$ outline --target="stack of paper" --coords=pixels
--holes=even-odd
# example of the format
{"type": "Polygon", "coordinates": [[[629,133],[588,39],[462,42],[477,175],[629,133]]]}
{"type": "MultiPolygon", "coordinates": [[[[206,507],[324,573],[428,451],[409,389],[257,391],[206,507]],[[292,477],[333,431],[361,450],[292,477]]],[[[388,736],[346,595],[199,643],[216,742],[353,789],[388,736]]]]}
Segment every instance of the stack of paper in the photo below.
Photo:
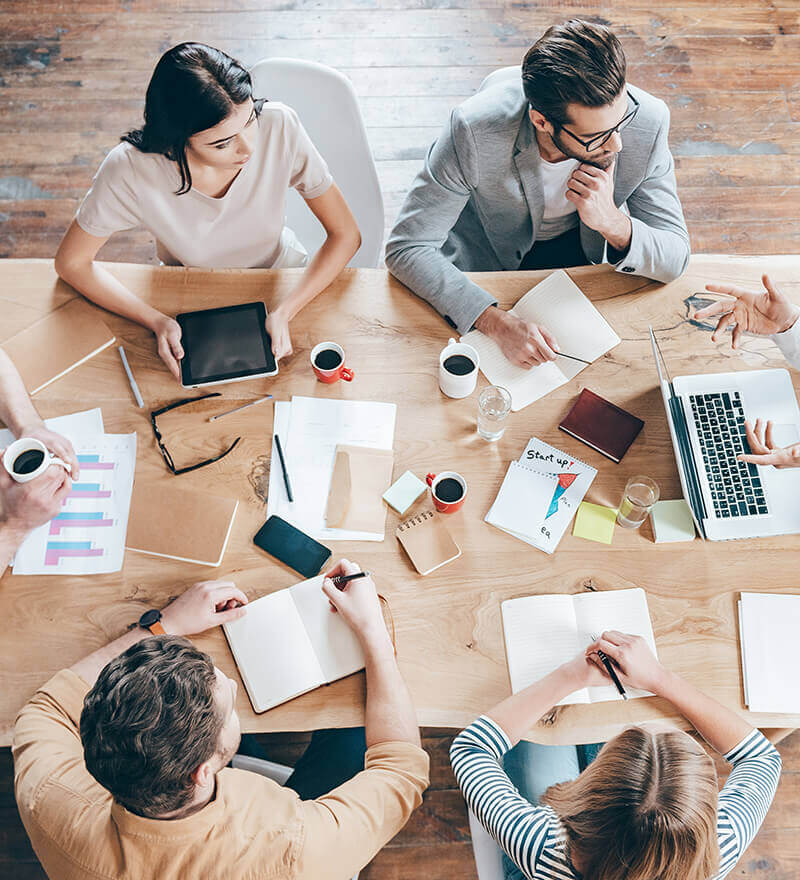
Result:
{"type": "MultiPolygon", "coordinates": [[[[519,300],[509,313],[526,322],[544,326],[553,334],[563,352],[591,363],[621,342],[620,338],[564,270],[558,270],[534,287],[519,300]]],[[[511,394],[513,411],[519,410],[565,384],[588,366],[578,361],[562,357],[529,369],[520,368],[508,361],[495,341],[476,329],[461,337],[462,342],[469,343],[479,352],[481,369],[490,383],[505,387],[511,394]]]]}
{"type": "MultiPolygon", "coordinates": [[[[383,541],[385,534],[385,507],[379,502],[388,482],[377,494],[376,500],[380,513],[369,530],[327,526],[325,517],[338,447],[363,447],[372,450],[392,451],[396,416],[396,404],[350,401],[294,396],[291,402],[276,402],[274,410],[273,447],[270,471],[267,516],[277,515],[318,540],[383,541]],[[274,438],[275,433],[280,436],[294,500],[288,501],[274,438]]],[[[351,479],[358,480],[360,475],[356,472],[351,479]]]]}
{"type": "Polygon", "coordinates": [[[796,673],[796,640],[800,625],[800,595],[785,595],[742,592],[738,606],[741,642],[744,694],[745,704],[751,712],[800,714],[800,678],[796,673]]]}
{"type": "MultiPolygon", "coordinates": [[[[81,470],[79,479],[72,482],[72,490],[63,503],[63,510],[50,522],[32,531],[17,550],[13,566],[13,574],[95,574],[119,571],[123,564],[126,534],[135,467],[136,435],[109,435],[104,433],[101,410],[93,410],[47,420],[45,424],[71,441],[78,457],[81,470]]],[[[9,431],[0,431],[0,448],[6,446],[13,438],[9,431]]]]}
{"type": "Polygon", "coordinates": [[[596,469],[536,438],[531,438],[519,461],[512,461],[496,499],[485,518],[486,522],[548,553],[553,552],[597,473],[596,469]]]}

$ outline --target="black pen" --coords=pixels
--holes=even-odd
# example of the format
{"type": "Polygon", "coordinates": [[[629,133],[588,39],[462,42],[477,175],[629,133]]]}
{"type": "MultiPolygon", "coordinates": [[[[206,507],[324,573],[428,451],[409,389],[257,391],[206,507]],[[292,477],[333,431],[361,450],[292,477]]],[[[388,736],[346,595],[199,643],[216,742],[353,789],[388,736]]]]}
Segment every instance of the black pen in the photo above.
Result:
{"type": "Polygon", "coordinates": [[[341,590],[349,581],[364,577],[368,577],[371,573],[368,571],[363,571],[358,573],[347,575],[342,575],[334,577],[333,580],[334,586],[341,590]]]}
{"type": "Polygon", "coordinates": [[[279,437],[275,432],[275,442],[282,470],[284,481],[289,502],[293,502],[293,497],[286,465],[279,437]]]}
{"type": "Polygon", "coordinates": [[[597,652],[598,656],[608,672],[623,699],[627,700],[628,696],[616,673],[610,660],[604,652],[598,649],[597,652]]]}
{"type": "Polygon", "coordinates": [[[554,353],[558,356],[566,358],[586,364],[590,366],[592,362],[586,360],[578,357],[563,353],[563,352],[558,351],[554,353]]]}

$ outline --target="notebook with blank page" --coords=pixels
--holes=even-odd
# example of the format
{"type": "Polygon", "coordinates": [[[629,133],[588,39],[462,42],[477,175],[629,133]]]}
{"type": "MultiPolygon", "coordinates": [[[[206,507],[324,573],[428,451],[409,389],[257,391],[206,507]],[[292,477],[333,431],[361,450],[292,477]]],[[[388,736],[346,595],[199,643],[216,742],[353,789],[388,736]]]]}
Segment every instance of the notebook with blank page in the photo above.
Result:
{"type": "MultiPolygon", "coordinates": [[[[596,308],[564,270],[557,270],[525,294],[509,312],[524,321],[544,325],[554,336],[563,352],[592,363],[622,341],[596,308]]],[[[480,357],[480,368],[490,383],[505,387],[512,396],[512,410],[517,411],[565,384],[586,368],[587,364],[561,357],[555,360],[527,369],[512,364],[505,356],[496,342],[478,330],[472,330],[460,339],[476,348],[480,357]]]]}
{"type": "Polygon", "coordinates": [[[800,679],[796,672],[796,647],[797,635],[800,630],[800,595],[792,595],[742,592],[738,605],[742,658],[744,703],[751,712],[785,713],[800,714],[800,679]]]}
{"type": "MultiPolygon", "coordinates": [[[[604,631],[612,629],[644,637],[652,652],[657,656],[655,642],[645,592],[640,588],[585,593],[530,596],[504,601],[501,606],[507,658],[512,692],[517,693],[575,657],[604,631]]],[[[624,699],[610,680],[608,685],[581,689],[568,695],[558,705],[590,703],[624,699]]],[[[650,696],[649,692],[626,687],[628,698],[650,696]]]]}
{"type": "Polygon", "coordinates": [[[222,626],[255,712],[260,713],[302,694],[361,670],[365,665],[364,655],[356,636],[339,614],[333,613],[328,600],[321,588],[324,577],[319,576],[273,593],[249,603],[245,617],[222,626]]]}

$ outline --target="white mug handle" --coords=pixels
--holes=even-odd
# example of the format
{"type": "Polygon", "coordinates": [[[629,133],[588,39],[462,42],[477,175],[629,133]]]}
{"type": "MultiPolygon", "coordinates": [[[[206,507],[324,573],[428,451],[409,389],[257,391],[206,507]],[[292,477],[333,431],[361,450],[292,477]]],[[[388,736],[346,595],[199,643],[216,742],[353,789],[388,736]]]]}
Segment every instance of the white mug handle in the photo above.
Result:
{"type": "Polygon", "coordinates": [[[71,477],[71,465],[67,463],[61,459],[51,453],[48,459],[48,465],[55,465],[63,467],[71,477]]]}

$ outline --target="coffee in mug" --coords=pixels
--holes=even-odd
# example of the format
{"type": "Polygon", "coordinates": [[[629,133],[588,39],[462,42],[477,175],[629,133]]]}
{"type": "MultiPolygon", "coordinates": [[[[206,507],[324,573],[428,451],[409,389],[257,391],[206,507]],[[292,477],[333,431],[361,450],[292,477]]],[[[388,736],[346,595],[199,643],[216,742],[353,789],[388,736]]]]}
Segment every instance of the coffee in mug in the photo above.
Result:
{"type": "Polygon", "coordinates": [[[476,386],[479,363],[479,356],[477,350],[471,345],[464,343],[458,343],[452,338],[440,354],[439,373],[439,385],[442,392],[447,396],[455,399],[467,397],[473,392],[476,386]]]}
{"type": "Polygon", "coordinates": [[[433,503],[437,510],[443,513],[451,513],[457,511],[462,506],[467,490],[466,480],[460,474],[453,472],[443,472],[437,475],[431,473],[426,476],[426,481],[431,488],[433,503]]]}
{"type": "Polygon", "coordinates": [[[312,350],[310,355],[311,365],[318,380],[329,385],[339,380],[352,381],[354,375],[353,371],[344,366],[345,360],[345,354],[343,348],[335,342],[328,341],[317,344],[312,350]]]}
{"type": "Polygon", "coordinates": [[[24,483],[34,479],[46,471],[53,464],[63,467],[67,472],[71,474],[71,466],[54,455],[47,448],[40,440],[33,438],[20,438],[8,446],[3,455],[3,465],[8,473],[16,482],[24,483]]]}

